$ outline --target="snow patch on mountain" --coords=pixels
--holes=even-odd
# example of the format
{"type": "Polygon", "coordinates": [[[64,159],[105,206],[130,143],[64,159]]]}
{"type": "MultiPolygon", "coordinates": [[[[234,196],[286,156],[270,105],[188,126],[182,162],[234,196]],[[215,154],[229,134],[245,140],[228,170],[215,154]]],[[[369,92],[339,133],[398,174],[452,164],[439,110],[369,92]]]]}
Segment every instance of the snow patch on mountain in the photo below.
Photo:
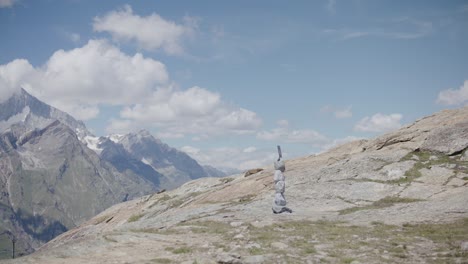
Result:
{"type": "Polygon", "coordinates": [[[150,167],[151,165],[151,161],[147,160],[146,158],[142,158],[141,161],[142,162],[145,164],[149,165],[150,167]]]}
{"type": "Polygon", "coordinates": [[[120,143],[122,139],[125,135],[119,134],[111,134],[113,135],[109,135],[108,138],[115,143],[120,143]]]}
{"type": "Polygon", "coordinates": [[[87,136],[84,137],[83,144],[84,142],[86,146],[95,152],[96,152],[99,156],[103,149],[99,147],[99,145],[101,141],[99,137],[96,137],[87,135],[87,136]]]}

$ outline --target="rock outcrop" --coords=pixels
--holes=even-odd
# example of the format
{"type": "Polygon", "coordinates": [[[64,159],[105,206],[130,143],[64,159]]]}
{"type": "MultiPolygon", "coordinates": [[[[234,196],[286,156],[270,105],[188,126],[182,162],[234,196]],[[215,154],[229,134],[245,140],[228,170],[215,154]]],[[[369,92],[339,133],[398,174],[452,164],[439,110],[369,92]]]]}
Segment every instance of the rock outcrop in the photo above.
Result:
{"type": "Polygon", "coordinates": [[[194,180],[174,190],[147,196],[113,206],[82,225],[59,236],[45,245],[36,253],[9,263],[194,263],[324,263],[425,263],[429,262],[462,263],[468,259],[468,253],[462,249],[468,235],[468,177],[467,144],[468,108],[454,110],[447,110],[422,119],[397,131],[369,140],[351,142],[317,155],[286,161],[288,171],[287,180],[288,206],[293,210],[292,214],[273,214],[270,209],[273,196],[273,168],[267,168],[262,172],[245,177],[237,175],[226,178],[206,178],[194,180]]]}

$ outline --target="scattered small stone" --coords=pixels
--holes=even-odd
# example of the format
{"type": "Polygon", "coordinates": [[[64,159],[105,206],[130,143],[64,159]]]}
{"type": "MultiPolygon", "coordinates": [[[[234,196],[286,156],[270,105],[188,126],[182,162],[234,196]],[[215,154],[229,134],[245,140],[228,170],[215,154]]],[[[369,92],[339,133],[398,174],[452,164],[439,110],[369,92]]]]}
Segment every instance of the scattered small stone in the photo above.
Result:
{"type": "Polygon", "coordinates": [[[454,169],[456,166],[456,164],[450,163],[448,164],[446,164],[445,167],[450,169],[454,169]]]}
{"type": "Polygon", "coordinates": [[[243,262],[239,259],[241,258],[240,255],[234,254],[219,254],[217,258],[217,263],[222,264],[240,264],[243,262]]]}
{"type": "Polygon", "coordinates": [[[244,222],[232,222],[231,221],[230,226],[234,227],[238,227],[244,224],[242,223],[244,222]]]}
{"type": "Polygon", "coordinates": [[[272,245],[271,246],[282,250],[287,249],[289,246],[288,245],[281,242],[274,242],[270,244],[272,245]]]}
{"type": "Polygon", "coordinates": [[[262,221],[254,221],[256,222],[252,222],[251,225],[257,228],[262,228],[271,224],[270,222],[262,221]]]}
{"type": "Polygon", "coordinates": [[[256,248],[261,248],[261,246],[257,243],[250,243],[245,246],[247,249],[256,248]]]}
{"type": "Polygon", "coordinates": [[[249,256],[244,259],[243,263],[249,264],[266,263],[265,261],[265,257],[262,255],[255,255],[253,256],[249,256]]]}
{"type": "Polygon", "coordinates": [[[460,245],[462,251],[468,251],[468,241],[465,241],[461,243],[461,247],[460,245]]]}
{"type": "Polygon", "coordinates": [[[467,183],[463,180],[458,178],[454,178],[452,179],[445,185],[449,186],[460,187],[464,186],[465,183],[467,183]]]}
{"type": "Polygon", "coordinates": [[[466,150],[463,155],[462,157],[461,155],[460,161],[468,161],[468,151],[466,150]]]}
{"type": "Polygon", "coordinates": [[[234,236],[234,239],[244,239],[244,235],[242,234],[236,234],[238,235],[234,236]]]}

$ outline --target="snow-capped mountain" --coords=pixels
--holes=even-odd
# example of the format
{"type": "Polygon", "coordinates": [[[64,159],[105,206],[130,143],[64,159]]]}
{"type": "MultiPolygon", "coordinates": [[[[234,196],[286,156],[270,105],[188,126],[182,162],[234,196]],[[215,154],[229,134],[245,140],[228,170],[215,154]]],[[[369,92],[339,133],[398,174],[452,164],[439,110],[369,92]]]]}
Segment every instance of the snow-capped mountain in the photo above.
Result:
{"type": "MultiPolygon", "coordinates": [[[[0,219],[5,219],[0,224],[0,232],[6,232],[17,237],[17,250],[26,254],[61,233],[80,224],[113,204],[157,191],[163,188],[172,189],[191,179],[214,175],[208,172],[194,160],[186,154],[168,146],[145,131],[123,135],[114,135],[106,137],[96,137],[88,131],[83,122],[75,120],[72,116],[42,102],[22,89],[0,105],[0,194],[0,219]]],[[[0,243],[0,253],[6,247],[9,243],[0,243]]]]}

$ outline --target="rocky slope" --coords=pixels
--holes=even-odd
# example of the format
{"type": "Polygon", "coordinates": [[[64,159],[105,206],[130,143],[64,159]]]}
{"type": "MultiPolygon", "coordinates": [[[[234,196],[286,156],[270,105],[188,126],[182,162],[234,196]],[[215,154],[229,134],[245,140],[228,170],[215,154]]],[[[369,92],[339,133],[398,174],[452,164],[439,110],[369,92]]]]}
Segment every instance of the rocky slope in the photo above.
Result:
{"type": "Polygon", "coordinates": [[[340,146],[319,155],[286,161],[286,197],[293,214],[272,215],[271,206],[273,198],[273,167],[247,177],[240,175],[223,178],[205,178],[192,181],[173,191],[150,195],[113,206],[82,225],[61,235],[45,245],[36,253],[8,263],[397,263],[467,263],[468,253],[468,108],[444,111],[422,119],[399,130],[371,140],[360,140],[340,146]]]}

